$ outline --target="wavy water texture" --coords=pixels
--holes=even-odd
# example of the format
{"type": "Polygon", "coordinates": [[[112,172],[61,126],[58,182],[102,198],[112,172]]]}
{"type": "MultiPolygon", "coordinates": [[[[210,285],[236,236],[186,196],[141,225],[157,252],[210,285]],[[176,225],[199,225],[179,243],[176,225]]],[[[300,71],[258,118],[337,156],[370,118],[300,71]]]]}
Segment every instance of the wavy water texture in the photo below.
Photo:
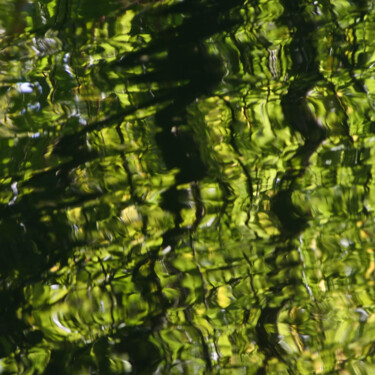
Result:
{"type": "Polygon", "coordinates": [[[373,374],[375,321],[374,286],[375,258],[374,228],[375,186],[372,173],[375,150],[374,125],[375,10],[371,1],[321,0],[288,1],[203,0],[177,1],[114,0],[103,2],[56,0],[0,2],[0,374],[373,374]]]}

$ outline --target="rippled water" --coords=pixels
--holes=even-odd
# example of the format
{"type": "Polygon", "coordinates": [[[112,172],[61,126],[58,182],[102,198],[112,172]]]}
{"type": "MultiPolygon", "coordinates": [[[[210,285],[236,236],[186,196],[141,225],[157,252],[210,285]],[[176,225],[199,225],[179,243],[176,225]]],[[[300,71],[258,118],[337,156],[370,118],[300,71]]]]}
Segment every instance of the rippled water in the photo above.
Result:
{"type": "Polygon", "coordinates": [[[326,0],[280,1],[210,0],[161,1],[0,0],[0,359],[0,374],[375,374],[375,305],[374,301],[375,247],[375,183],[373,176],[375,145],[375,9],[372,1],[326,0]]]}

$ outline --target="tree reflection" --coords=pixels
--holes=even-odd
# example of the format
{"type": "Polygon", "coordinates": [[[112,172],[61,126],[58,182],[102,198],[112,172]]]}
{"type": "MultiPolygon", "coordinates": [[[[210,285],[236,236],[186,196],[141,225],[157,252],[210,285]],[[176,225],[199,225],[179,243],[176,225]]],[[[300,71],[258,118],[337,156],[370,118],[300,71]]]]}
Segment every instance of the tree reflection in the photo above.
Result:
{"type": "Polygon", "coordinates": [[[197,374],[214,373],[372,373],[374,313],[373,188],[373,71],[373,10],[370,2],[328,1],[317,2],[171,1],[113,1],[97,4],[54,0],[0,3],[0,108],[0,184],[0,339],[1,371],[6,374],[71,373],[197,374]]]}

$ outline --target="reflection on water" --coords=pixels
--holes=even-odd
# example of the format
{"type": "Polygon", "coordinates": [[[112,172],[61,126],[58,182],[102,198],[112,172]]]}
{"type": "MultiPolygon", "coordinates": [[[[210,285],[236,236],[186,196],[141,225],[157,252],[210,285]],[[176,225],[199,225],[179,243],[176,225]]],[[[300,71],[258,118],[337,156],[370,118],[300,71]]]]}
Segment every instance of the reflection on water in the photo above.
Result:
{"type": "Polygon", "coordinates": [[[373,374],[375,322],[374,286],[375,256],[373,160],[375,156],[374,119],[374,42],[375,10],[371,1],[246,1],[242,0],[172,1],[111,1],[92,4],[88,1],[13,1],[0,2],[0,260],[0,372],[6,374],[343,374],[373,374]]]}

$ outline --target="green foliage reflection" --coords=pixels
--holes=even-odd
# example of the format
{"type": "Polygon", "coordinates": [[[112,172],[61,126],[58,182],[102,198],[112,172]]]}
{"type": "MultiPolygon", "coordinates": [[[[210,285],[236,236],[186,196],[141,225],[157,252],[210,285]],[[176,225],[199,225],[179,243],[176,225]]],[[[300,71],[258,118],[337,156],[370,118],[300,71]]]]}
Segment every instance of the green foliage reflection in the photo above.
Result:
{"type": "Polygon", "coordinates": [[[174,1],[111,1],[92,4],[88,1],[14,1],[0,1],[0,235],[0,373],[11,374],[371,374],[375,373],[374,352],[375,319],[374,302],[375,243],[374,220],[375,191],[373,178],[374,142],[374,9],[371,1],[244,1],[240,0],[174,1]]]}

